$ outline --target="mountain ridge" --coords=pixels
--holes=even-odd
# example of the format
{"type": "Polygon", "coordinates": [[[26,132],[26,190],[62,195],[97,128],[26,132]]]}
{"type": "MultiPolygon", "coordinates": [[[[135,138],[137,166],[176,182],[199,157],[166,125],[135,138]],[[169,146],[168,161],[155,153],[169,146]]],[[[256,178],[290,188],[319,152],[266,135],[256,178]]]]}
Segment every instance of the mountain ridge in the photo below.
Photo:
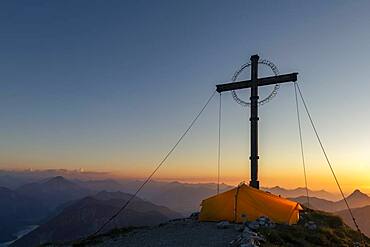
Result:
{"type": "MultiPolygon", "coordinates": [[[[41,204],[35,208],[39,208],[43,217],[37,221],[30,222],[30,224],[42,224],[55,217],[65,208],[85,197],[91,195],[97,196],[101,190],[101,196],[104,196],[104,189],[107,188],[106,192],[110,192],[114,193],[110,197],[118,191],[125,192],[134,192],[142,182],[141,180],[121,181],[117,181],[113,179],[102,179],[96,180],[90,179],[86,180],[70,179],[58,175],[58,176],[44,178],[25,185],[21,185],[18,189],[12,190],[3,187],[3,191],[14,193],[23,197],[31,198],[34,204],[41,204]],[[20,188],[29,186],[30,184],[32,193],[25,193],[28,191],[20,188]],[[55,197],[55,195],[61,195],[61,197],[55,197]],[[20,190],[23,193],[19,194],[20,190]],[[72,190],[72,193],[67,192],[72,190]]],[[[185,216],[199,209],[200,204],[203,199],[216,194],[216,184],[212,183],[184,183],[175,181],[171,182],[151,181],[138,196],[159,206],[166,206],[173,210],[178,212],[185,216]]],[[[318,204],[325,202],[327,206],[325,208],[319,207],[313,207],[327,211],[338,211],[345,208],[343,201],[341,207],[337,207],[334,202],[320,198],[310,199],[313,206],[316,199],[318,204]]],[[[281,196],[276,192],[285,193],[297,193],[306,194],[305,188],[299,187],[292,189],[286,189],[279,186],[268,188],[261,188],[272,191],[281,196]]],[[[356,202],[356,205],[362,206],[360,198],[368,198],[368,196],[360,191],[355,190],[348,196],[352,206],[352,201],[356,202]]],[[[305,205],[306,201],[305,195],[294,199],[305,205]]],[[[221,191],[229,189],[234,187],[226,184],[221,184],[221,191]]],[[[321,196],[328,192],[324,190],[318,190],[312,192],[319,192],[321,196]]],[[[11,236],[11,232],[9,232],[5,240],[11,236]]],[[[0,232],[0,240],[1,234],[5,234],[5,230],[0,232]]],[[[0,220],[4,222],[4,216],[0,220]]],[[[9,208],[4,211],[9,212],[9,208]]],[[[116,203],[112,200],[110,203],[116,203]]],[[[0,192],[0,200],[2,199],[0,192]]],[[[119,197],[119,193],[115,195],[119,197]]],[[[26,204],[32,203],[28,201],[26,204]]],[[[4,226],[9,226],[5,223],[4,226]]],[[[310,189],[309,193],[312,194],[310,189]]]]}
{"type": "MultiPolygon", "coordinates": [[[[359,227],[362,232],[369,237],[370,237],[370,205],[369,205],[359,208],[355,208],[351,210],[353,215],[354,216],[359,227]]],[[[347,209],[341,211],[335,212],[335,214],[339,215],[347,225],[351,226],[355,230],[355,226],[351,216],[347,209]]]]}
{"type": "MultiPolygon", "coordinates": [[[[344,200],[344,199],[333,201],[315,197],[309,197],[310,207],[317,210],[322,210],[328,212],[334,212],[344,210],[347,208],[346,204],[344,200]]],[[[348,196],[346,198],[348,205],[352,208],[358,208],[370,205],[370,197],[366,194],[357,189],[356,189],[348,196]]],[[[308,206],[307,203],[307,197],[305,196],[298,196],[300,197],[287,198],[289,199],[300,203],[303,205],[308,206]]]]}
{"type": "Polygon", "coordinates": [[[26,184],[21,186],[15,190],[18,193],[32,198],[41,202],[51,211],[55,209],[59,205],[63,203],[83,197],[92,193],[91,191],[80,186],[68,180],[61,176],[54,177],[31,183],[26,184]]]}
{"type": "MultiPolygon", "coordinates": [[[[139,247],[187,246],[188,247],[208,246],[217,247],[228,246],[232,247],[243,246],[260,246],[259,243],[263,246],[273,247],[278,246],[299,246],[303,247],[322,246],[358,246],[361,239],[358,233],[350,228],[337,216],[314,210],[305,209],[298,224],[293,225],[277,224],[273,227],[260,227],[254,230],[249,229],[243,232],[244,224],[235,224],[231,223],[224,227],[218,227],[218,222],[199,222],[196,217],[192,217],[170,221],[154,227],[116,229],[108,233],[96,236],[93,238],[66,242],[60,245],[54,243],[45,246],[52,247],[92,246],[99,247],[118,247],[122,246],[139,247]],[[308,230],[306,224],[313,221],[316,223],[316,230],[308,230]],[[248,240],[252,236],[260,242],[251,242],[243,245],[243,239],[248,240]]],[[[366,245],[370,245],[370,239],[363,235],[366,245]]]]}
{"type": "MultiPolygon", "coordinates": [[[[80,238],[93,233],[105,222],[111,217],[113,213],[118,211],[132,195],[121,192],[106,192],[106,191],[85,197],[72,203],[64,208],[59,214],[39,226],[38,228],[24,236],[10,246],[31,246],[52,241],[55,242],[70,240],[80,238]]],[[[104,232],[117,227],[141,226],[154,225],[167,221],[170,219],[181,217],[181,215],[163,206],[159,206],[136,197],[129,205],[123,213],[119,215],[116,219],[106,226],[104,232]]]]}

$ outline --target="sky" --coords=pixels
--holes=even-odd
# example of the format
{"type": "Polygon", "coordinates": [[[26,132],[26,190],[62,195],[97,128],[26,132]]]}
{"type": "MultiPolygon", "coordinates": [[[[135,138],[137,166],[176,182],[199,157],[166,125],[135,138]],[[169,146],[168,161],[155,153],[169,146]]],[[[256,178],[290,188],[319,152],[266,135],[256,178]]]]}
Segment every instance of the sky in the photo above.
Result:
{"type": "MultiPolygon", "coordinates": [[[[190,1],[92,1],[88,0],[42,1],[9,1],[0,1],[0,115],[0,169],[38,169],[57,168],[108,171],[124,177],[144,178],[150,173],[181,135],[219,83],[229,82],[237,69],[255,54],[276,64],[281,73],[299,72],[299,83],[327,152],[344,190],[349,192],[355,188],[370,192],[370,116],[369,112],[370,24],[370,1],[216,1],[212,0],[190,1]]],[[[260,182],[262,186],[280,185],[286,187],[304,186],[293,85],[282,84],[276,98],[260,108],[259,138],[260,158],[260,182]]],[[[218,99],[217,94],[191,131],[154,178],[201,182],[217,181],[218,99]]],[[[249,110],[234,102],[229,92],[222,95],[221,159],[221,182],[234,183],[249,181],[249,110]]],[[[335,183],[306,116],[301,107],[303,135],[309,187],[336,191],[335,183]]],[[[272,76],[268,68],[261,68],[258,76],[272,76]]],[[[267,87],[260,90],[260,97],[266,96],[273,88],[267,87]]],[[[237,92],[244,100],[249,98],[248,89],[237,92]]],[[[250,73],[244,72],[239,79],[248,79],[250,73]]]]}

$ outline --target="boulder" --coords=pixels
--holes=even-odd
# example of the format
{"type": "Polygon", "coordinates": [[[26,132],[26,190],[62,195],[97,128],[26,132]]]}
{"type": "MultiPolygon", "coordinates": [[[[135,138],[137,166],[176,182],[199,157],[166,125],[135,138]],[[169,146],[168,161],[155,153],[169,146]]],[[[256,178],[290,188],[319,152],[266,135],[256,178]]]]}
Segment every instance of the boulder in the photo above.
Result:
{"type": "Polygon", "coordinates": [[[217,228],[221,229],[225,229],[231,227],[231,224],[227,221],[222,221],[216,224],[217,228]]]}
{"type": "Polygon", "coordinates": [[[240,247],[256,247],[260,246],[260,244],[258,240],[252,239],[243,239],[241,244],[240,247]]]}
{"type": "Polygon", "coordinates": [[[242,238],[249,238],[253,236],[257,236],[257,233],[256,232],[252,231],[247,227],[245,227],[242,233],[242,238]]]}
{"type": "Polygon", "coordinates": [[[254,222],[249,222],[248,224],[248,228],[253,229],[251,230],[255,230],[259,229],[260,225],[258,221],[252,221],[254,222]]]}
{"type": "Polygon", "coordinates": [[[304,226],[309,230],[316,230],[317,229],[317,225],[312,221],[307,221],[309,222],[306,222],[304,226]]]}
{"type": "Polygon", "coordinates": [[[260,226],[261,227],[273,228],[275,227],[275,223],[270,220],[267,216],[263,216],[259,217],[256,221],[260,226]]]}
{"type": "Polygon", "coordinates": [[[197,220],[199,219],[199,214],[201,213],[197,212],[193,212],[189,217],[190,219],[197,220]]]}
{"type": "Polygon", "coordinates": [[[244,230],[245,226],[242,224],[235,224],[234,227],[235,230],[241,232],[244,230]]]}

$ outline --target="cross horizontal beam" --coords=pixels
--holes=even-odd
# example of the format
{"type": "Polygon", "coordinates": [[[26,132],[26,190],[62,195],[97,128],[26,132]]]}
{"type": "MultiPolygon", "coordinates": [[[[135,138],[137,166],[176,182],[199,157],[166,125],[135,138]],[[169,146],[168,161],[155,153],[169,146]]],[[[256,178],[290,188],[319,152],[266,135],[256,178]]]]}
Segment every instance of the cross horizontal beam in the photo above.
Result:
{"type": "MultiPolygon", "coordinates": [[[[297,77],[298,73],[292,73],[288,74],[285,74],[277,76],[274,76],[262,78],[257,79],[257,86],[267,86],[267,85],[283,83],[288,82],[297,81],[297,77]]],[[[246,88],[250,88],[254,85],[253,84],[251,80],[246,80],[244,81],[235,82],[229,83],[216,85],[216,91],[220,93],[221,92],[242,89],[246,88]]]]}

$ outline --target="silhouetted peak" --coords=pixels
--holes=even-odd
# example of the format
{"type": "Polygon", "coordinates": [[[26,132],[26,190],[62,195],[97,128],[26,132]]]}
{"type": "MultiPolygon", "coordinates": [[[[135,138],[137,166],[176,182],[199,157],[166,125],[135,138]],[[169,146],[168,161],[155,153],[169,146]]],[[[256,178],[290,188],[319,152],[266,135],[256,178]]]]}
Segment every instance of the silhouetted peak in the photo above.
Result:
{"type": "MultiPolygon", "coordinates": [[[[92,196],[96,199],[101,200],[121,199],[127,200],[133,195],[125,193],[118,191],[114,192],[100,191],[96,195],[92,196]]],[[[136,200],[137,200],[136,196],[135,199],[136,200]]]]}
{"type": "Polygon", "coordinates": [[[275,186],[270,189],[272,190],[282,190],[285,189],[279,186],[275,186]]]}
{"type": "Polygon", "coordinates": [[[357,189],[353,192],[346,198],[351,199],[360,199],[367,198],[370,197],[366,194],[362,192],[358,189],[357,189]]]}
{"type": "Polygon", "coordinates": [[[45,182],[45,185],[70,185],[75,184],[73,183],[67,179],[62,176],[56,176],[51,178],[45,182]]]}
{"type": "Polygon", "coordinates": [[[62,176],[56,176],[52,178],[48,181],[54,180],[55,181],[62,181],[67,180],[62,176]]]}

